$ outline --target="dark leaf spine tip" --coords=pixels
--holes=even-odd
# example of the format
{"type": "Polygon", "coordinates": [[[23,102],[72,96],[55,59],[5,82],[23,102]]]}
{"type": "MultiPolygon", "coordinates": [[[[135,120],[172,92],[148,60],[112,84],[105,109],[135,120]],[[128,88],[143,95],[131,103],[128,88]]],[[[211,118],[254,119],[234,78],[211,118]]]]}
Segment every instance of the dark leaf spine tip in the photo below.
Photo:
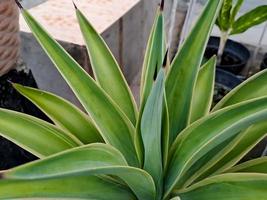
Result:
{"type": "Polygon", "coordinates": [[[77,10],[78,9],[74,1],[72,1],[73,4],[75,9],[77,10]]]}
{"type": "Polygon", "coordinates": [[[161,0],[160,6],[160,10],[163,11],[164,10],[165,0],[161,0]]]}
{"type": "Polygon", "coordinates": [[[24,9],[23,8],[20,2],[18,1],[20,0],[15,0],[15,2],[20,9],[24,9]]]}
{"type": "Polygon", "coordinates": [[[168,59],[168,55],[169,49],[167,49],[167,50],[164,57],[163,63],[162,67],[163,66],[164,69],[167,65],[168,59]]]}
{"type": "Polygon", "coordinates": [[[13,85],[13,82],[12,81],[8,79],[7,81],[8,83],[13,85]]]}
{"type": "Polygon", "coordinates": [[[157,77],[158,70],[157,67],[158,69],[157,65],[157,63],[155,69],[153,79],[155,81],[157,77]]]}

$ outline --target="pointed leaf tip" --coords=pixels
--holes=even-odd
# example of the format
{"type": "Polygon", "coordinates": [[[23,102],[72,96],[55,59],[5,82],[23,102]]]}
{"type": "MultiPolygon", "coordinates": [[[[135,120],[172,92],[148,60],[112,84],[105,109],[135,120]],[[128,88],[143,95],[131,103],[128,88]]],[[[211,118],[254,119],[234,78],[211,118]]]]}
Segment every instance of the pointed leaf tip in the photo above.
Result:
{"type": "Polygon", "coordinates": [[[25,87],[23,85],[9,81],[13,88],[17,90],[19,89],[17,88],[20,88],[25,87]]]}
{"type": "Polygon", "coordinates": [[[7,82],[12,85],[15,84],[9,79],[7,79],[7,82]]]}
{"type": "Polygon", "coordinates": [[[163,11],[164,10],[165,0],[161,0],[160,6],[160,10],[163,11]]]}
{"type": "Polygon", "coordinates": [[[18,1],[20,0],[15,0],[15,2],[20,9],[24,9],[23,8],[20,2],[18,1]]]}
{"type": "Polygon", "coordinates": [[[76,10],[78,9],[74,1],[72,1],[73,5],[76,10]]]}

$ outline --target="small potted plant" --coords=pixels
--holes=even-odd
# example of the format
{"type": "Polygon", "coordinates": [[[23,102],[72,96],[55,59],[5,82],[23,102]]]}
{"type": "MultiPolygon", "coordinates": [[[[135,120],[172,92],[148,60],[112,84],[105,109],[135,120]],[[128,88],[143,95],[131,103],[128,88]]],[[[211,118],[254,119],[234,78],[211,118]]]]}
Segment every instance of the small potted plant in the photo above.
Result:
{"type": "Polygon", "coordinates": [[[206,51],[206,57],[211,57],[216,52],[218,56],[218,60],[217,65],[218,67],[236,74],[240,73],[247,63],[250,57],[250,54],[247,48],[243,45],[235,41],[229,39],[229,36],[239,34],[244,32],[256,25],[259,25],[267,20],[267,5],[260,6],[252,10],[237,18],[237,14],[239,11],[244,1],[245,0],[238,0],[234,5],[232,0],[224,0],[223,4],[216,22],[216,24],[219,28],[221,33],[221,37],[211,37],[206,51]]]}

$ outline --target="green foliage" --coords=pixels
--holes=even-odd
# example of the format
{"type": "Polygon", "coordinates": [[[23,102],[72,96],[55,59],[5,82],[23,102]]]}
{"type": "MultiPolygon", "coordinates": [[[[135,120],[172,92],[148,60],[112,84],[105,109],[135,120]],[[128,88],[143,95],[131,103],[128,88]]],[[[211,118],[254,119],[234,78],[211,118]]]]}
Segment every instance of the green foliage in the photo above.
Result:
{"type": "Polygon", "coordinates": [[[233,0],[224,0],[223,3],[221,10],[218,17],[218,22],[217,22],[219,26],[222,29],[220,30],[226,31],[230,28],[231,24],[230,22],[231,16],[231,12],[233,0]]]}
{"type": "Polygon", "coordinates": [[[260,6],[250,11],[239,18],[233,23],[231,33],[232,35],[235,34],[243,33],[244,32],[250,28],[256,25],[258,25],[266,21],[267,19],[267,5],[263,5],[265,6],[260,6]]]}
{"type": "Polygon", "coordinates": [[[266,21],[267,19],[267,6],[263,5],[251,10],[243,15],[236,19],[236,17],[244,1],[245,0],[237,0],[237,1],[233,6],[233,1],[231,0],[224,0],[223,5],[220,11],[220,13],[217,19],[217,25],[223,33],[224,32],[225,32],[231,35],[243,33],[244,32],[256,25],[258,25],[266,21]]]}
{"type": "Polygon", "coordinates": [[[216,24],[219,28],[221,32],[221,39],[218,52],[218,62],[220,63],[222,62],[222,58],[226,43],[228,39],[229,35],[239,34],[244,32],[256,25],[258,25],[266,21],[267,19],[267,7],[266,5],[260,6],[248,12],[236,19],[236,17],[244,1],[245,0],[237,0],[235,4],[233,6],[233,0],[223,0],[223,4],[221,8],[220,12],[216,21],[216,24]]]}
{"type": "MultiPolygon", "coordinates": [[[[118,65],[104,41],[80,11],[76,8],[77,15],[87,46],[96,80],[90,77],[26,10],[21,9],[22,14],[39,42],[86,109],[87,115],[65,100],[47,92],[22,86],[18,84],[13,84],[18,91],[33,102],[49,116],[55,125],[48,123],[27,115],[2,109],[0,111],[0,134],[43,159],[8,170],[0,172],[0,199],[77,199],[114,200],[190,200],[223,199],[242,200],[266,199],[267,191],[267,162],[265,157],[237,165],[244,155],[254,147],[267,134],[267,94],[267,70],[252,77],[231,92],[211,110],[211,102],[214,84],[215,65],[216,57],[211,58],[207,63],[200,67],[206,45],[212,28],[219,12],[223,0],[210,0],[189,36],[171,64],[165,63],[169,59],[165,49],[164,21],[162,3],[158,11],[155,22],[150,36],[144,61],[141,85],[141,104],[138,110],[129,88],[118,65]]],[[[224,24],[229,15],[237,13],[242,1],[232,9],[228,0],[228,6],[220,14],[223,18],[216,23],[224,24]]]]}

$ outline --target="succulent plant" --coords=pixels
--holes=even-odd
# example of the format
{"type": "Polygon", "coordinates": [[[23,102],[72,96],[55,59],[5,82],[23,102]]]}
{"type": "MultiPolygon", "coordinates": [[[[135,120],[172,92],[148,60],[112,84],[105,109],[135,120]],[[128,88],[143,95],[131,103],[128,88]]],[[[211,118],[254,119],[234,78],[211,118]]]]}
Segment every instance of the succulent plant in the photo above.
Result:
{"type": "Polygon", "coordinates": [[[21,8],[21,12],[35,36],[82,103],[87,113],[87,115],[61,97],[42,91],[13,83],[16,89],[40,108],[54,121],[53,125],[27,115],[3,109],[0,110],[0,134],[4,136],[40,158],[41,159],[0,173],[0,199],[32,198],[43,199],[80,199],[121,200],[132,199],[149,200],[174,199],[189,200],[226,199],[239,200],[266,199],[267,191],[267,161],[265,157],[237,165],[241,158],[265,136],[267,131],[267,96],[267,71],[263,71],[247,80],[231,92],[211,110],[216,58],[212,58],[200,68],[206,44],[220,8],[222,1],[209,0],[202,14],[178,53],[170,64],[166,51],[164,30],[163,1],[158,10],[148,43],[144,61],[140,92],[141,98],[140,107],[137,108],[135,101],[116,61],[101,37],[77,7],[76,9],[77,17],[88,48],[95,79],[91,78],[44,29],[27,11],[21,8]]]}
{"type": "Polygon", "coordinates": [[[222,55],[224,51],[225,45],[228,39],[229,35],[233,35],[242,33],[253,27],[262,23],[266,21],[267,19],[267,5],[265,5],[259,6],[253,9],[248,12],[237,18],[237,15],[239,11],[243,4],[244,0],[238,0],[234,3],[233,4],[233,0],[224,0],[223,3],[222,7],[218,16],[217,21],[216,23],[219,28],[221,32],[221,41],[218,54],[218,58],[219,62],[220,62],[222,55]]]}

